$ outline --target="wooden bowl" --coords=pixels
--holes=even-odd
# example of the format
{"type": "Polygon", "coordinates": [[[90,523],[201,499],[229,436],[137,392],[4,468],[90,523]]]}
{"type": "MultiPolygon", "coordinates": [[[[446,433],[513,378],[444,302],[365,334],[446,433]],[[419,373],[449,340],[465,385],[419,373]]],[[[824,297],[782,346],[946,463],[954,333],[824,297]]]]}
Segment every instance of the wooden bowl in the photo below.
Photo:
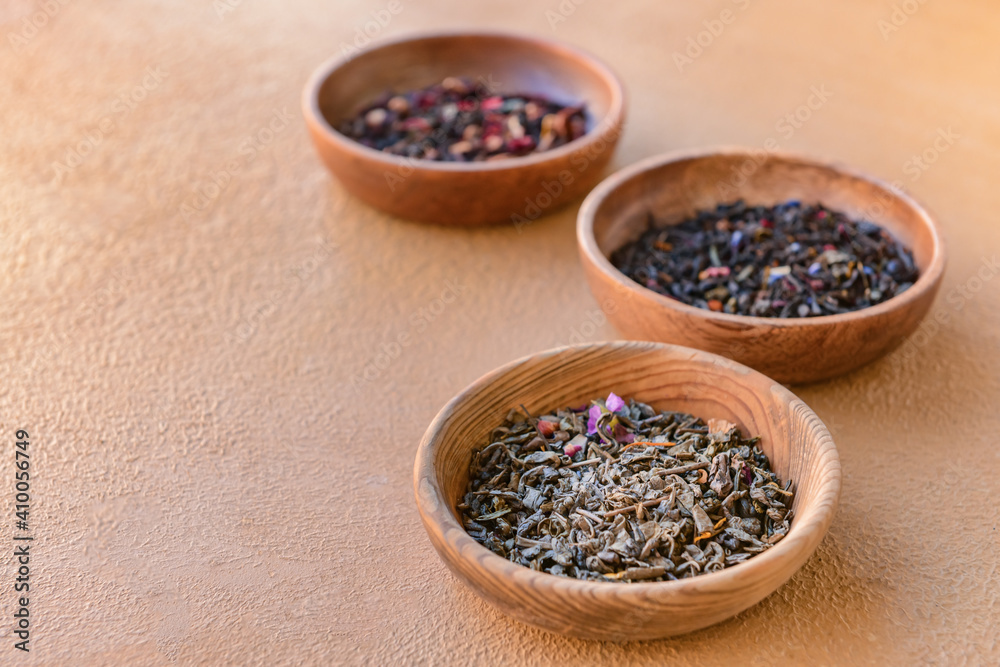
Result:
{"type": "Polygon", "coordinates": [[[684,344],[730,357],[784,383],[800,383],[822,380],[860,367],[891,351],[916,329],[938,292],[945,265],[944,241],[932,216],[908,196],[879,181],[841,167],[785,153],[748,152],[739,148],[673,153],[644,160],[607,178],[589,195],[579,211],[577,230],[579,251],[590,288],[611,322],[628,338],[684,344]],[[921,275],[909,290],[876,306],[849,313],[811,318],[780,319],[724,314],[690,306],[661,295],[631,280],[611,264],[608,257],[624,244],[639,237],[648,225],[648,214],[652,212],[658,224],[675,224],[701,210],[742,198],[750,205],[772,205],[791,200],[824,204],[854,217],[864,217],[882,226],[913,251],[921,275]]]}
{"type": "Polygon", "coordinates": [[[323,162],[351,193],[375,207],[402,218],[451,225],[477,225],[507,221],[524,223],[584,195],[598,182],[618,140],[624,116],[624,92],[618,79],[606,66],[577,49],[548,40],[501,33],[447,33],[418,36],[386,42],[349,57],[337,57],[320,66],[309,79],[303,95],[303,110],[310,133],[323,162]],[[557,149],[499,161],[467,163],[450,163],[404,158],[368,148],[334,129],[387,90],[407,91],[438,83],[448,76],[464,76],[484,83],[501,94],[538,94],[564,104],[587,103],[587,134],[557,149]]]}
{"type": "Polygon", "coordinates": [[[804,564],[825,535],[838,503],[841,475],[838,455],[830,434],[812,410],[781,385],[744,366],[715,355],[683,347],[644,342],[613,342],[563,348],[521,359],[482,377],[449,402],[431,423],[417,451],[414,473],[416,503],[432,543],[450,570],[489,603],[518,620],[554,632],[587,639],[620,641],[654,639],[690,632],[729,618],[771,594],[804,564]],[[788,535],[773,547],[747,561],[718,572],[670,582],[632,583],[582,581],[531,570],[502,558],[475,541],[462,527],[455,508],[467,487],[472,451],[485,445],[492,429],[500,424],[510,409],[522,404],[535,415],[608,395],[609,391],[649,403],[655,408],[688,412],[706,419],[721,418],[738,424],[745,433],[762,436],[761,446],[778,475],[795,483],[794,518],[788,535]]]}

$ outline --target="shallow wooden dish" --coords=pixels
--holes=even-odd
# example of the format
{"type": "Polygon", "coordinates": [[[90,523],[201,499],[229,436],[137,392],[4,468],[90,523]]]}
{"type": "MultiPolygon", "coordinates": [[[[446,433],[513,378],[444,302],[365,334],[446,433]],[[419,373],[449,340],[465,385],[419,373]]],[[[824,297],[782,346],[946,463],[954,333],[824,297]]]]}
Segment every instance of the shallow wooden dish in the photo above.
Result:
{"type": "Polygon", "coordinates": [[[555,632],[582,638],[618,641],[656,639],[700,629],[737,614],[776,590],[806,561],[825,535],[837,506],[841,477],[839,458],[829,432],[812,410],[783,386],[746,367],[716,355],[677,346],[638,342],[613,342],[557,349],[516,361],[481,378],[448,403],[431,424],[418,448],[414,472],[416,503],[430,539],[447,566],[482,598],[516,619],[555,632]],[[647,583],[586,582],[537,572],[505,560],[474,541],[459,523],[455,507],[466,488],[472,451],[485,445],[490,432],[519,403],[536,414],[607,395],[609,391],[644,401],[656,408],[686,411],[706,419],[719,417],[736,423],[748,433],[762,436],[762,446],[776,472],[795,483],[795,517],[788,535],[774,547],[732,568],[680,581],[647,583]]]}
{"type": "Polygon", "coordinates": [[[579,212],[577,230],[580,255],[591,290],[611,322],[627,337],[686,345],[728,356],[786,384],[818,381],[853,370],[889,352],[915,330],[927,312],[939,288],[945,265],[945,252],[942,237],[932,216],[910,197],[892,190],[888,185],[845,168],[786,153],[752,153],[738,148],[672,153],[647,159],[609,177],[588,196],[579,212]],[[823,204],[881,225],[912,250],[922,275],[908,291],[873,307],[850,313],[813,318],[775,319],[718,313],[690,306],[656,293],[626,277],[607,259],[616,249],[639,236],[647,227],[647,215],[652,211],[658,224],[679,222],[693,213],[741,198],[753,205],[772,205],[790,200],[823,204]],[[741,184],[741,169],[749,173],[741,184]]]}
{"type": "Polygon", "coordinates": [[[619,138],[625,110],[623,89],[617,77],[603,64],[577,49],[548,40],[501,33],[441,33],[388,41],[349,57],[337,57],[320,66],[309,79],[303,95],[303,110],[312,139],[324,163],[351,193],[373,206],[400,217],[448,225],[472,225],[533,219],[584,195],[598,182],[619,138]],[[476,163],[447,163],[402,158],[365,147],[336,131],[338,124],[387,90],[405,91],[438,83],[448,76],[463,76],[486,82],[499,93],[539,94],[564,104],[586,102],[588,115],[588,132],[583,137],[553,150],[507,160],[476,163]]]}

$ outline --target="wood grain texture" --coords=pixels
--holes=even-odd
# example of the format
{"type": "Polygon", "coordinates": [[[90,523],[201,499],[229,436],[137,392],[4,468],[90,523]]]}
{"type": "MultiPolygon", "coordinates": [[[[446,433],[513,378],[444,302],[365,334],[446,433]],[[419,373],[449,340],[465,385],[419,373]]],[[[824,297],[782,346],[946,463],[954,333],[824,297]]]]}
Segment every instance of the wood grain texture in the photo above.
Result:
{"type": "Polygon", "coordinates": [[[497,33],[424,34],[375,46],[351,57],[337,57],[320,66],[307,83],[303,97],[303,110],[311,136],[323,162],[351,193],[371,205],[399,217],[447,225],[475,225],[535,218],[583,196],[599,181],[618,141],[625,112],[624,92],[613,71],[582,51],[549,40],[497,33]],[[413,90],[437,83],[451,75],[484,81],[500,93],[541,95],[564,104],[587,104],[588,134],[557,149],[501,161],[470,163],[450,163],[408,159],[372,150],[340,134],[334,128],[387,90],[413,90]]]}
{"type": "Polygon", "coordinates": [[[451,571],[487,601],[518,620],[558,633],[584,638],[617,641],[660,638],[694,631],[733,616],[776,590],[805,562],[825,535],[837,506],[841,480],[839,457],[829,432],[812,410],[778,383],[746,367],[712,354],[681,347],[651,343],[614,342],[558,349],[519,360],[481,378],[447,404],[431,424],[418,449],[413,475],[418,508],[432,543],[451,571]],[[723,571],[674,582],[638,583],[585,582],[537,572],[505,560],[474,541],[460,524],[455,507],[465,490],[472,451],[485,445],[490,432],[519,403],[535,414],[569,405],[578,405],[613,390],[624,397],[634,397],[660,409],[681,410],[705,418],[723,418],[738,424],[746,433],[762,436],[761,446],[779,475],[796,483],[795,516],[789,535],[774,547],[746,562],[723,571]]]}
{"type": "Polygon", "coordinates": [[[579,250],[589,285],[611,322],[628,338],[666,342],[708,350],[744,363],[784,383],[802,383],[824,380],[862,366],[889,352],[915,330],[929,309],[938,290],[946,262],[942,237],[932,216],[911,198],[876,180],[841,167],[790,154],[736,149],[710,149],[667,154],[647,159],[608,178],[590,194],[579,212],[577,231],[579,250]],[[815,318],[764,318],[718,313],[688,305],[656,293],[627,278],[607,259],[614,251],[646,230],[650,212],[659,224],[676,224],[702,210],[739,199],[754,205],[772,205],[790,200],[821,203],[854,217],[869,219],[886,228],[913,251],[922,275],[909,290],[881,304],[855,312],[815,318]]]}

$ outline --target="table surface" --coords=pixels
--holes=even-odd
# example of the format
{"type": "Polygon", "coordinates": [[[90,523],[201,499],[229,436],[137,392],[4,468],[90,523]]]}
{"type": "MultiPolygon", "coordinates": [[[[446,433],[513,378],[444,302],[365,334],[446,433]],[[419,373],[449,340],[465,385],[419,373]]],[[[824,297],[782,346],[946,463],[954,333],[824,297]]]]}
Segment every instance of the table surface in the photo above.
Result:
{"type": "Polygon", "coordinates": [[[1000,15],[991,2],[733,0],[686,4],[643,0],[450,3],[443,0],[139,2],[102,4],[10,0],[0,8],[4,151],[0,155],[1,414],[3,541],[14,544],[14,431],[28,430],[31,444],[31,653],[14,651],[14,559],[2,559],[0,662],[123,664],[567,664],[731,664],[736,656],[747,664],[998,663],[998,561],[1000,286],[997,274],[1000,150],[1000,15]],[[674,640],[617,645],[571,640],[520,625],[488,607],[448,573],[427,540],[414,505],[410,478],[416,444],[435,413],[466,384],[509,360],[572,341],[616,339],[585,286],[573,236],[577,203],[524,228],[446,229],[391,219],[349,197],[319,164],[298,109],[302,85],[312,68],[369,29],[378,40],[417,29],[471,27],[510,28],[583,46],[612,65],[628,87],[631,113],[612,168],[672,149],[719,144],[759,147],[772,137],[782,148],[838,160],[904,186],[938,215],[949,243],[950,265],[929,321],[901,350],[851,375],[794,390],[829,424],[845,470],[841,505],[828,536],[812,559],[777,593],[726,623],[674,640]]]}

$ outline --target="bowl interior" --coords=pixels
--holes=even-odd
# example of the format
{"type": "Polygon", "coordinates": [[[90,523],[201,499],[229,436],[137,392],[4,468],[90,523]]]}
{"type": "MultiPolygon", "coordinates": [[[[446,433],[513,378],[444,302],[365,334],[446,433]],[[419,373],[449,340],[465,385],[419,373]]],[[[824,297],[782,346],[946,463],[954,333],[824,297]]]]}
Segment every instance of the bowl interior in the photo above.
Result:
{"type": "Polygon", "coordinates": [[[586,104],[588,130],[600,124],[620,101],[613,75],[593,59],[571,48],[540,40],[500,34],[456,34],[432,36],[393,42],[366,50],[355,57],[342,62],[321,83],[317,94],[319,109],[329,125],[335,130],[345,120],[352,117],[363,107],[387,91],[404,91],[417,89],[438,83],[448,76],[466,77],[483,83],[500,94],[526,94],[541,95],[562,104],[586,104]]]}
{"type": "Polygon", "coordinates": [[[656,226],[676,224],[702,210],[743,199],[750,205],[773,205],[791,200],[823,204],[856,219],[864,218],[881,226],[914,252],[915,260],[923,275],[932,266],[939,243],[929,216],[906,196],[895,193],[888,186],[831,166],[787,155],[733,151],[691,156],[656,164],[626,176],[609,191],[594,211],[593,230],[598,249],[606,257],[628,242],[637,239],[648,227],[649,214],[654,216],[656,226]]]}
{"type": "Polygon", "coordinates": [[[796,517],[791,530],[813,520],[824,505],[818,501],[829,478],[817,472],[837,459],[830,435],[812,411],[780,384],[729,360],[687,348],[649,343],[616,343],[567,349],[530,358],[480,380],[443,411],[444,420],[433,442],[432,463],[437,483],[453,519],[459,521],[455,507],[467,488],[472,451],[485,446],[491,430],[500,424],[509,410],[522,404],[535,416],[566,406],[579,406],[613,391],[623,397],[641,400],[660,410],[684,411],[704,419],[719,418],[735,422],[745,434],[761,436],[761,447],[783,480],[794,480],[796,517]]]}

